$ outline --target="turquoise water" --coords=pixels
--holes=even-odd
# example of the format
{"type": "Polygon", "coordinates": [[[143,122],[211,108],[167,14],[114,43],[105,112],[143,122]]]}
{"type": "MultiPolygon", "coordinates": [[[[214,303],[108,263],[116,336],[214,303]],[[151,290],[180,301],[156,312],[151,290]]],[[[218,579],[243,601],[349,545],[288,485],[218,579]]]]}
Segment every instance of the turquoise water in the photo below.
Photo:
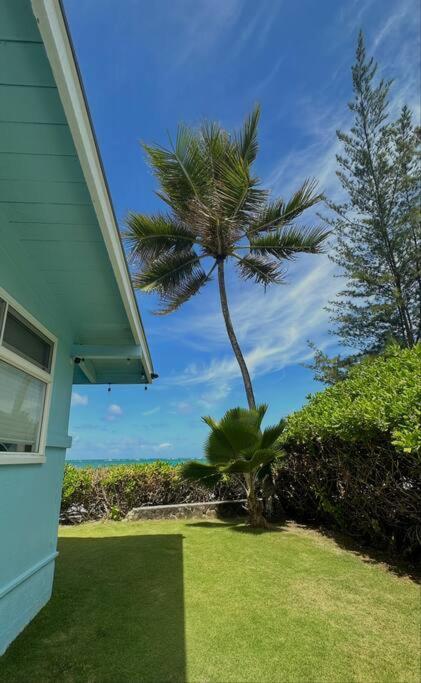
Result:
{"type": "Polygon", "coordinates": [[[124,464],[136,464],[151,463],[159,461],[167,463],[171,465],[176,465],[185,462],[189,459],[157,459],[152,458],[148,459],[73,459],[66,460],[66,463],[82,468],[85,467],[91,467],[95,468],[116,466],[124,464]]]}

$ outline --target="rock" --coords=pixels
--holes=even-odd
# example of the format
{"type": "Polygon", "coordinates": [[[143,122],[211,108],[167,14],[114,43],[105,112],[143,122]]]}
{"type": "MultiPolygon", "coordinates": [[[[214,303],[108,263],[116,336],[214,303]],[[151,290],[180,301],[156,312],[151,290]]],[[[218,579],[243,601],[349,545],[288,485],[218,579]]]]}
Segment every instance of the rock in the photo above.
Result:
{"type": "Polygon", "coordinates": [[[65,512],[60,513],[60,524],[78,524],[88,519],[89,514],[83,505],[75,505],[70,506],[65,512]]]}

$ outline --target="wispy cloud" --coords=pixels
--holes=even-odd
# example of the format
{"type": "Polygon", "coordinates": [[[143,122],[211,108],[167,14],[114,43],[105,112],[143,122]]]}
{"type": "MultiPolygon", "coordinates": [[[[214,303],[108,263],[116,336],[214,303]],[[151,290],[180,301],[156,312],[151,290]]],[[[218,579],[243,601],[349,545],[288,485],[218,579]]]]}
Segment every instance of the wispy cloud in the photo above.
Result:
{"type": "Polygon", "coordinates": [[[274,62],[273,66],[257,85],[255,85],[253,89],[254,97],[260,96],[263,91],[270,85],[273,80],[278,74],[281,66],[285,61],[283,54],[274,62]]]}
{"type": "MultiPolygon", "coordinates": [[[[255,287],[244,293],[244,285],[232,298],[232,316],[237,334],[245,352],[246,361],[254,377],[278,371],[287,366],[307,360],[311,356],[306,340],[310,337],[324,347],[335,342],[327,337],[328,315],[324,307],[337,291],[341,282],[333,276],[335,266],[324,256],[314,257],[312,267],[307,259],[294,267],[291,272],[292,284],[270,290],[265,294],[262,289],[255,287]]],[[[206,363],[191,363],[178,375],[163,381],[170,384],[189,386],[208,384],[210,388],[198,398],[205,408],[227,396],[232,386],[232,381],[238,379],[240,374],[237,363],[231,352],[221,355],[222,348],[227,349],[227,336],[218,307],[208,302],[209,313],[195,316],[194,310],[188,320],[184,318],[182,327],[174,326],[172,332],[182,334],[187,327],[191,336],[207,350],[212,359],[206,363]]]]}
{"type": "Polygon", "coordinates": [[[155,447],[156,450],[165,450],[171,447],[173,445],[169,442],[162,442],[155,447]]]}
{"type": "MultiPolygon", "coordinates": [[[[330,81],[324,84],[317,96],[312,95],[311,99],[305,94],[297,98],[295,103],[297,124],[308,140],[307,144],[291,148],[287,155],[275,162],[266,182],[276,195],[280,192],[286,195],[299,185],[305,177],[317,177],[321,189],[333,199],[337,199],[342,193],[336,174],[337,165],[336,156],[342,148],[336,137],[336,129],[348,130],[352,121],[352,116],[348,109],[346,98],[339,100],[336,92],[337,86],[336,80],[340,76],[341,83],[348,82],[351,90],[351,66],[354,59],[353,52],[345,60],[341,60],[330,81]]],[[[379,63],[380,75],[394,80],[390,93],[390,114],[395,117],[405,102],[413,110],[415,121],[420,119],[420,81],[419,58],[421,8],[417,0],[402,0],[391,14],[384,13],[382,21],[377,23],[377,30],[366,35],[368,56],[373,56],[379,63]],[[411,41],[401,39],[409,30],[414,34],[411,41]],[[418,50],[413,49],[418,44],[418,50]]],[[[378,11],[373,0],[362,2],[356,0],[339,13],[337,21],[330,26],[330,31],[341,37],[341,44],[336,44],[336,50],[343,45],[343,26],[356,33],[363,26],[371,9],[378,11]]]]}
{"type": "Polygon", "coordinates": [[[274,26],[276,17],[283,3],[283,0],[260,0],[260,3],[246,3],[243,5],[247,10],[252,9],[247,21],[242,24],[242,28],[237,33],[230,48],[231,58],[238,58],[241,52],[245,49],[249,50],[262,49],[265,45],[270,32],[274,26]]]}
{"type": "Polygon", "coordinates": [[[171,408],[172,408],[171,412],[174,413],[181,415],[187,415],[193,412],[193,408],[192,404],[188,401],[177,401],[171,403],[171,408]]]}
{"type": "Polygon", "coordinates": [[[378,30],[372,35],[372,39],[368,46],[368,51],[373,54],[378,61],[382,75],[386,78],[394,78],[391,92],[391,113],[396,116],[403,104],[407,104],[414,113],[415,120],[419,120],[421,111],[420,104],[420,49],[421,37],[419,28],[421,21],[421,7],[418,0],[401,0],[396,6],[396,10],[391,14],[385,17],[378,30]],[[405,35],[405,40],[401,37],[405,35]]]}
{"type": "Polygon", "coordinates": [[[201,394],[197,401],[198,405],[206,409],[210,409],[225,399],[229,394],[231,390],[230,382],[219,381],[218,383],[210,387],[210,389],[201,394]]]}
{"type": "Polygon", "coordinates": [[[74,406],[86,406],[88,403],[88,396],[80,394],[77,392],[72,392],[71,401],[71,405],[74,406]]]}
{"type": "Polygon", "coordinates": [[[160,406],[157,406],[147,411],[143,411],[142,414],[144,416],[151,416],[158,413],[161,409],[160,406]]]}
{"type": "Polygon", "coordinates": [[[186,2],[174,5],[172,9],[173,18],[182,38],[179,42],[180,47],[178,53],[174,55],[173,68],[180,68],[188,62],[206,56],[215,45],[227,32],[237,20],[241,12],[241,0],[226,0],[216,3],[212,0],[195,0],[195,2],[186,2]]]}

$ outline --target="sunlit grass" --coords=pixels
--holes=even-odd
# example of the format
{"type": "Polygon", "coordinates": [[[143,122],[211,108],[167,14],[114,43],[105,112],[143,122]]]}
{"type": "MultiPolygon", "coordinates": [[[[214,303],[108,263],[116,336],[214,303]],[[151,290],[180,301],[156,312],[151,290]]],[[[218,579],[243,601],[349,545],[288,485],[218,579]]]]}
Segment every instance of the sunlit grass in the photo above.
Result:
{"type": "Polygon", "coordinates": [[[0,681],[19,681],[160,682],[171,681],[195,683],[320,682],[419,682],[419,588],[413,580],[393,574],[387,567],[346,550],[319,533],[293,525],[270,532],[252,533],[242,524],[227,525],[222,522],[155,521],[134,523],[95,523],[61,529],[54,598],[10,648],[0,663],[0,681]]]}

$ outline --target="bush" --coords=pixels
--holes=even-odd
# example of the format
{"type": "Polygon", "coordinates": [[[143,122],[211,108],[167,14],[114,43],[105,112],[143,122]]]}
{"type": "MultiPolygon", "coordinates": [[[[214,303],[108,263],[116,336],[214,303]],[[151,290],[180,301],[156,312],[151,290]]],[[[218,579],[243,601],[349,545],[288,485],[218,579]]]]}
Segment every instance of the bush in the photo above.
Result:
{"type": "Polygon", "coordinates": [[[419,550],[421,539],[421,489],[420,472],[421,438],[420,414],[421,396],[421,346],[411,350],[400,350],[394,347],[380,357],[368,360],[351,369],[347,379],[311,397],[307,406],[288,418],[283,440],[287,455],[276,471],[277,494],[288,513],[300,518],[330,524],[367,541],[371,544],[409,555],[419,550]]]}
{"type": "Polygon", "coordinates": [[[227,477],[210,490],[194,482],[185,481],[181,476],[180,467],[157,461],[157,462],[99,468],[78,468],[69,464],[65,464],[61,510],[61,521],[65,522],[104,518],[121,519],[134,507],[195,502],[204,502],[214,500],[237,499],[243,497],[243,492],[237,482],[227,477]]]}

